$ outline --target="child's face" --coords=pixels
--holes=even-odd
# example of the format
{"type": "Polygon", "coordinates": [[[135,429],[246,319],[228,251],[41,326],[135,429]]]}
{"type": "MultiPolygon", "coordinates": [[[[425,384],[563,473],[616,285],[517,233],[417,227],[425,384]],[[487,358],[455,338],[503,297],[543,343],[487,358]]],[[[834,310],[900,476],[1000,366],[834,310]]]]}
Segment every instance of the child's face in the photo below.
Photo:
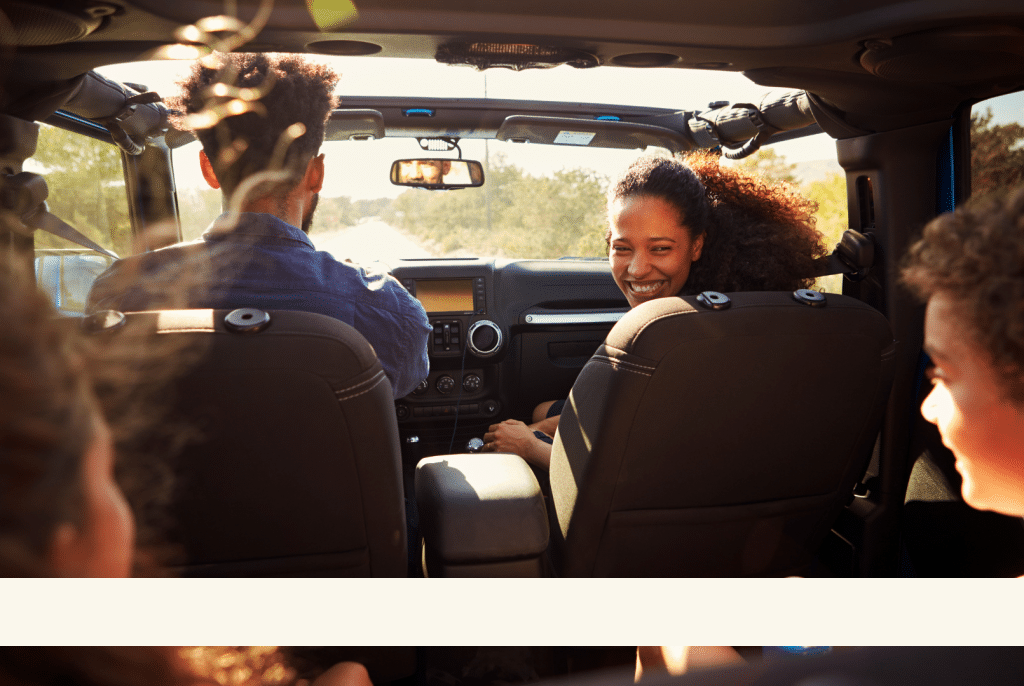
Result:
{"type": "Polygon", "coordinates": [[[82,521],[77,525],[66,523],[59,527],[51,546],[51,561],[56,575],[63,576],[86,577],[126,577],[131,574],[135,536],[135,524],[131,510],[114,477],[114,459],[113,444],[109,428],[104,421],[97,419],[95,438],[82,459],[82,476],[83,504],[82,521]]]}
{"type": "Polygon", "coordinates": [[[920,409],[924,418],[938,427],[944,444],[956,455],[956,468],[963,478],[962,494],[966,502],[974,507],[1024,517],[1024,410],[1011,402],[1003,392],[989,356],[979,345],[964,319],[966,305],[939,291],[928,301],[925,320],[925,351],[931,356],[934,367],[928,372],[934,386],[920,409]]]}

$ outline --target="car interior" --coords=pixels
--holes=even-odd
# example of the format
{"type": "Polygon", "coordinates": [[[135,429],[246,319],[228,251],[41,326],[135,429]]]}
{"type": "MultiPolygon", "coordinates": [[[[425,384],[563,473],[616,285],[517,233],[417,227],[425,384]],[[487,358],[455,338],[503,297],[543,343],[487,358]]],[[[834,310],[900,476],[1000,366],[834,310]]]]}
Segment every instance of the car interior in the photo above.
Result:
{"type": "MultiPolygon", "coordinates": [[[[641,682],[654,684],[753,685],[779,685],[809,683],[908,684],[959,684],[980,681],[990,684],[1019,684],[1020,647],[878,647],[732,646],[742,659],[737,663],[712,669],[695,669],[677,676],[645,670],[641,682]]],[[[433,686],[457,682],[466,686],[536,683],[582,686],[615,686],[634,683],[635,647],[437,647],[401,648],[379,646],[370,648],[295,646],[283,649],[302,675],[311,677],[338,660],[357,660],[366,664],[375,684],[409,672],[393,682],[433,686]],[[384,657],[397,658],[390,669],[384,665],[384,657]],[[406,653],[411,660],[400,659],[406,653]]]]}
{"type": "MultiPolygon", "coordinates": [[[[637,6],[608,0],[579,3],[359,0],[355,3],[237,0],[230,15],[214,0],[0,0],[0,242],[30,264],[62,317],[83,319],[90,285],[115,259],[193,238],[189,224],[206,225],[220,212],[215,200],[199,216],[181,177],[196,136],[175,128],[164,95],[142,81],[153,60],[192,60],[212,49],[292,53],[336,59],[340,70],[404,59],[456,74],[500,72],[524,81],[545,70],[582,82],[606,74],[677,74],[741,75],[765,94],[758,100],[730,102],[709,89],[691,106],[655,106],[563,91],[558,98],[410,96],[382,77],[372,93],[345,93],[328,121],[326,144],[377,151],[383,180],[404,193],[389,210],[367,210],[359,221],[401,218],[428,201],[442,232],[430,239],[439,244],[466,231],[458,203],[472,197],[490,223],[512,166],[495,163],[488,146],[535,150],[569,160],[578,154],[676,154],[709,149],[736,163],[819,135],[834,152],[841,217],[824,282],[792,293],[717,293],[665,298],[631,311],[607,264],[601,225],[574,216],[549,226],[552,235],[586,227],[598,245],[591,254],[444,251],[439,256],[397,257],[382,266],[423,304],[430,321],[430,373],[410,395],[394,401],[373,350],[354,328],[320,315],[267,309],[154,311],[91,320],[96,335],[176,336],[206,352],[175,382],[176,409],[199,430],[177,460],[171,537],[184,551],[173,570],[186,576],[1013,576],[1024,574],[1024,527],[1020,519],[973,510],[963,502],[953,456],[918,411],[924,395],[923,308],[898,281],[899,261],[928,220],[972,198],[1019,182],[1024,162],[1015,158],[1024,119],[1024,6],[1010,0],[876,0],[854,4],[724,0],[712,12],[662,0],[637,6]],[[509,418],[527,421],[539,402],[568,398],[546,474],[514,456],[478,452],[489,426],[509,418]],[[138,65],[137,80],[115,80],[108,66],[138,65]],[[995,138],[1000,154],[981,155],[981,142],[995,138]],[[94,201],[103,222],[85,219],[94,201]]],[[[518,194],[501,211],[544,215],[540,195],[518,194]]],[[[605,188],[588,176],[558,175],[570,205],[575,187],[605,188]]]]}

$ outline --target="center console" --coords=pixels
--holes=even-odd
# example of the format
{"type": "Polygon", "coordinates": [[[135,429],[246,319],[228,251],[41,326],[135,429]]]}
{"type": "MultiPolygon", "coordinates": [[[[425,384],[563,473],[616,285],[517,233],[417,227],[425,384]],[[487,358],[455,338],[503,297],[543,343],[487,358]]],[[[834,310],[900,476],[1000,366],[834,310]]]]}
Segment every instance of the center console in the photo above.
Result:
{"type": "Polygon", "coordinates": [[[457,415],[468,420],[486,420],[496,417],[500,411],[496,362],[503,352],[507,337],[500,324],[487,317],[493,305],[493,294],[490,289],[491,267],[485,263],[460,264],[454,260],[446,260],[443,265],[424,260],[415,265],[396,268],[393,274],[424,307],[433,330],[428,341],[430,373],[413,392],[396,403],[396,414],[400,424],[451,420],[457,415]]]}

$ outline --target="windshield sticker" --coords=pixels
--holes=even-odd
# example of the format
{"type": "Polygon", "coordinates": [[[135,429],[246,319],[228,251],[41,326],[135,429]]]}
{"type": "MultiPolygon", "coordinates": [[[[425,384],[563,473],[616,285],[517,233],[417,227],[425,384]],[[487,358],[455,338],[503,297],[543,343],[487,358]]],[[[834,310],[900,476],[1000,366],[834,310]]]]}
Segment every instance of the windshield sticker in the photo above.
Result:
{"type": "Polygon", "coordinates": [[[596,134],[591,132],[567,131],[561,131],[554,139],[555,144],[586,146],[592,141],[596,134]]]}

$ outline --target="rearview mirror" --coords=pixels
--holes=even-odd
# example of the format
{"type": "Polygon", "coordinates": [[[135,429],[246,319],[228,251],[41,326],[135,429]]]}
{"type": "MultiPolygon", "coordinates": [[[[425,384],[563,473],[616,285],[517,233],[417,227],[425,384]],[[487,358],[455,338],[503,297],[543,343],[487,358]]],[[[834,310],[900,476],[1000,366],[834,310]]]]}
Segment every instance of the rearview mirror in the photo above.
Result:
{"type": "Polygon", "coordinates": [[[482,186],[485,179],[481,162],[473,160],[441,159],[405,159],[394,161],[391,170],[391,182],[396,185],[435,189],[447,189],[482,186]]]}

